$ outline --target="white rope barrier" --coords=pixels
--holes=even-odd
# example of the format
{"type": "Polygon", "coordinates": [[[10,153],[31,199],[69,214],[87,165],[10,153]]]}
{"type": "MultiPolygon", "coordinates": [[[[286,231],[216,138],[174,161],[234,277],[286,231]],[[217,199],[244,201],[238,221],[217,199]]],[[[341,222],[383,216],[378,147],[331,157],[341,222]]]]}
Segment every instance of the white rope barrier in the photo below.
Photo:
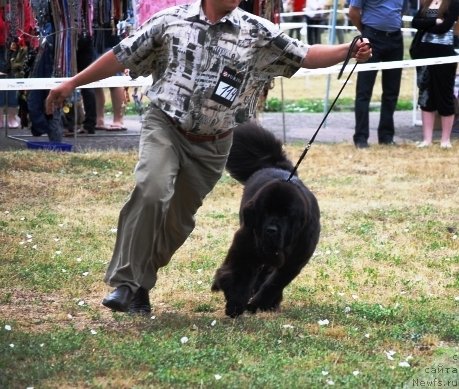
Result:
{"type": "MultiPolygon", "coordinates": [[[[355,69],[355,72],[379,70],[397,68],[412,68],[417,66],[434,65],[459,62],[459,55],[454,56],[430,58],[424,59],[395,61],[371,63],[359,63],[355,69]]],[[[13,78],[11,79],[0,79],[0,90],[50,90],[69,78],[13,78]]],[[[81,87],[82,88],[126,87],[140,87],[152,85],[152,77],[140,77],[133,79],[128,76],[113,76],[100,81],[88,84],[81,87]]],[[[310,69],[302,68],[295,73],[294,77],[303,77],[307,75],[326,75],[339,73],[342,65],[337,65],[326,68],[310,69]]],[[[355,64],[350,64],[345,68],[344,72],[350,72],[355,64]]]]}

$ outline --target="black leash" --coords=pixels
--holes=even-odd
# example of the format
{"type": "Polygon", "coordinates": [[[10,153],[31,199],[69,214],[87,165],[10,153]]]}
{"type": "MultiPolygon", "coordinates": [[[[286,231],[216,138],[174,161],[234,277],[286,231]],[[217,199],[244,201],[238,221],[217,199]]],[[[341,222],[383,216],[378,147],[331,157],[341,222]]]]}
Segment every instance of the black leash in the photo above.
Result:
{"type": "MultiPolygon", "coordinates": [[[[356,62],[353,67],[346,80],[343,84],[340,90],[331,105],[323,119],[312,137],[306,146],[303,152],[294,168],[291,173],[287,181],[290,181],[295,174],[299,166],[305,157],[316,137],[318,133],[334,106],[340,95],[344,89],[347,83],[354,71],[358,63],[356,62]]],[[[355,46],[358,40],[363,40],[361,35],[357,35],[359,36],[354,37],[352,41],[345,60],[341,68],[337,78],[339,80],[341,77],[345,68],[352,57],[352,53],[355,46]]]]}

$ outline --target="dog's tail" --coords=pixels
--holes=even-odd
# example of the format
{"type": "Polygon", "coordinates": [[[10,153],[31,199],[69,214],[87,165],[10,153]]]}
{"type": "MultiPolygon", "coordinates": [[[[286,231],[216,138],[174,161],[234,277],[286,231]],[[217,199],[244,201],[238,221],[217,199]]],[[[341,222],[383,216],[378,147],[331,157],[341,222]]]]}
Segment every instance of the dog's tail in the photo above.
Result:
{"type": "Polygon", "coordinates": [[[273,134],[255,122],[251,121],[240,125],[234,129],[233,142],[229,155],[226,167],[231,176],[243,184],[253,173],[264,168],[278,168],[291,172],[294,168],[292,163],[287,157],[283,149],[282,142],[276,138],[273,134]]]}

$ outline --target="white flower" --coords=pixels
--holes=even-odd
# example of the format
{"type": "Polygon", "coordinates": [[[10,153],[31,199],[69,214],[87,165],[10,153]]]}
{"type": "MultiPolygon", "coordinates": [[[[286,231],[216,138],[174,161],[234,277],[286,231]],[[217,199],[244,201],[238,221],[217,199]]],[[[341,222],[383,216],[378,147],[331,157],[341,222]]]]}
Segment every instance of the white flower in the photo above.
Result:
{"type": "Polygon", "coordinates": [[[215,374],[214,376],[216,380],[219,380],[223,377],[219,374],[215,374]]]}
{"type": "Polygon", "coordinates": [[[335,385],[334,381],[330,379],[329,378],[326,382],[327,384],[331,386],[335,385]]]}
{"type": "Polygon", "coordinates": [[[84,300],[80,300],[79,302],[78,300],[78,305],[81,306],[85,305],[85,301],[84,300]]]}
{"type": "Polygon", "coordinates": [[[356,370],[355,371],[354,370],[352,374],[355,376],[358,376],[360,373],[360,371],[356,370]]]}
{"type": "Polygon", "coordinates": [[[186,344],[189,340],[189,338],[185,336],[181,338],[180,341],[182,344],[186,344]]]}
{"type": "Polygon", "coordinates": [[[89,275],[89,272],[85,271],[87,272],[84,272],[81,274],[85,277],[89,275]]]}
{"type": "Polygon", "coordinates": [[[351,308],[348,306],[347,305],[344,309],[344,313],[347,314],[349,314],[351,312],[351,308]]]}
{"type": "Polygon", "coordinates": [[[92,335],[96,335],[97,333],[97,331],[92,329],[90,330],[92,331],[90,331],[92,335]]]}
{"type": "Polygon", "coordinates": [[[153,315],[152,317],[151,315],[151,320],[155,320],[156,318],[157,317],[153,315]]]}
{"type": "Polygon", "coordinates": [[[407,361],[403,361],[399,363],[399,366],[402,367],[410,367],[410,365],[407,361]]]}
{"type": "Polygon", "coordinates": [[[213,326],[215,326],[217,322],[215,321],[217,320],[213,320],[210,325],[213,326]]]}
{"type": "Polygon", "coordinates": [[[459,296],[455,296],[454,300],[457,301],[459,301],[459,296]]]}
{"type": "Polygon", "coordinates": [[[325,320],[319,320],[318,323],[320,326],[324,326],[329,324],[329,320],[327,319],[323,319],[325,320]]]}
{"type": "Polygon", "coordinates": [[[323,371],[321,372],[323,376],[326,376],[330,373],[327,371],[323,371]]]}
{"type": "Polygon", "coordinates": [[[16,346],[12,343],[10,344],[9,345],[10,348],[14,348],[16,346]]]}
{"type": "Polygon", "coordinates": [[[4,326],[5,330],[10,331],[12,330],[12,327],[10,325],[6,325],[4,326]]]}
{"type": "Polygon", "coordinates": [[[363,336],[366,338],[370,338],[370,334],[368,333],[367,333],[363,336]]]}
{"type": "Polygon", "coordinates": [[[393,356],[397,353],[396,352],[392,350],[388,350],[390,351],[385,352],[386,356],[389,360],[394,360],[393,356]]]}
{"type": "Polygon", "coordinates": [[[293,329],[294,327],[294,326],[289,324],[285,324],[284,326],[283,324],[283,328],[288,329],[293,329]]]}

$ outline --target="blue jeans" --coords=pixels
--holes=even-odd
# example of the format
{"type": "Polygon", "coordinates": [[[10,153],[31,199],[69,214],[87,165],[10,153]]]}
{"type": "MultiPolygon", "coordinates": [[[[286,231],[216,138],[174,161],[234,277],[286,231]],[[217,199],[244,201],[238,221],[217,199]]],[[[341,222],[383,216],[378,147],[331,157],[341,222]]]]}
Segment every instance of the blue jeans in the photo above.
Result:
{"type": "MultiPolygon", "coordinates": [[[[402,70],[400,67],[395,69],[390,69],[382,70],[382,91],[380,117],[378,128],[378,139],[379,143],[392,143],[395,131],[393,116],[394,114],[400,90],[402,70]]],[[[364,71],[357,74],[355,110],[355,133],[353,138],[354,143],[365,142],[369,139],[369,108],[377,73],[377,71],[364,71]]],[[[371,43],[373,56],[368,62],[395,61],[403,59],[403,37],[401,31],[388,34],[363,25],[362,36],[369,39],[371,43]]]]}

